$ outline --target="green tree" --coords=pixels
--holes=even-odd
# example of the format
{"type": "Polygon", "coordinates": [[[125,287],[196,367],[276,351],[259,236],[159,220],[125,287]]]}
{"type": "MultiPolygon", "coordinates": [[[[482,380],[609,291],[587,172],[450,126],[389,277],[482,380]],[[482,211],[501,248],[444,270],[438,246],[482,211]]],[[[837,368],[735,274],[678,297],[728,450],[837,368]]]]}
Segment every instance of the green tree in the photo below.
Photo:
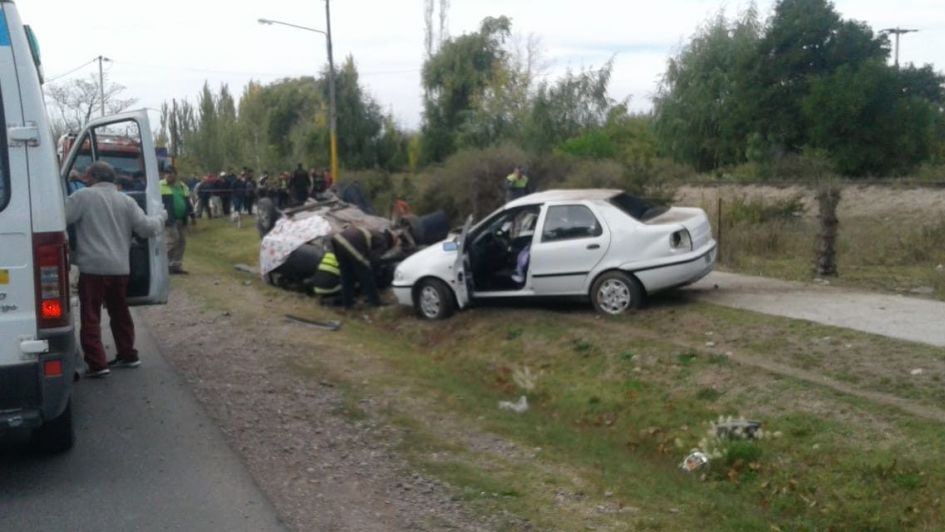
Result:
{"type": "Polygon", "coordinates": [[[763,34],[756,10],[748,9],[738,20],[728,21],[722,13],[718,15],[694,36],[678,55],[670,60],[655,102],[655,130],[665,152],[677,160],[705,170],[743,161],[755,114],[750,76],[758,58],[758,47],[763,34]]]}
{"type": "Polygon", "coordinates": [[[914,69],[900,72],[879,60],[856,65],[841,66],[833,73],[812,82],[810,93],[804,100],[804,114],[809,126],[810,147],[824,150],[839,172],[853,176],[885,175],[907,172],[929,157],[932,149],[936,123],[941,112],[923,93],[923,87],[928,88],[936,81],[940,88],[943,78],[933,74],[922,80],[919,72],[914,69]]]}
{"type": "Polygon", "coordinates": [[[217,109],[214,96],[207,83],[205,83],[199,96],[198,103],[198,113],[197,126],[193,141],[193,157],[200,162],[201,167],[208,171],[216,171],[223,166],[224,158],[220,148],[220,139],[219,122],[217,118],[217,109]]]}
{"type": "MultiPolygon", "coordinates": [[[[348,56],[336,75],[336,95],[338,128],[339,132],[338,141],[339,158],[347,168],[372,168],[380,165],[378,147],[384,124],[384,118],[378,104],[360,85],[358,72],[353,57],[348,56]]],[[[323,91],[323,96],[327,101],[328,95],[327,77],[323,77],[320,81],[323,91]]]]}
{"type": "Polygon", "coordinates": [[[496,18],[489,17],[483,20],[479,31],[446,40],[440,47],[424,64],[422,74],[422,83],[424,90],[424,121],[422,129],[424,159],[428,161],[441,161],[457,148],[457,137],[469,115],[489,87],[495,86],[495,81],[504,64],[506,56],[503,44],[510,32],[511,21],[505,16],[496,18]]]}
{"type": "Polygon", "coordinates": [[[857,68],[866,62],[885,61],[890,53],[888,39],[883,35],[875,36],[869,26],[860,22],[842,19],[831,2],[824,0],[779,0],[764,36],[759,44],[757,67],[751,83],[760,90],[751,99],[757,106],[754,112],[755,128],[777,151],[798,152],[807,144],[806,134],[809,129],[802,112],[803,102],[810,89],[810,85],[821,76],[829,75],[842,67],[857,68]]]}
{"type": "Polygon", "coordinates": [[[534,152],[548,152],[566,140],[590,129],[601,127],[605,123],[609,113],[616,104],[608,95],[607,91],[613,68],[613,59],[599,69],[591,69],[575,73],[569,71],[563,78],[552,84],[546,83],[540,84],[530,105],[529,112],[524,122],[522,142],[527,149],[534,152]]]}

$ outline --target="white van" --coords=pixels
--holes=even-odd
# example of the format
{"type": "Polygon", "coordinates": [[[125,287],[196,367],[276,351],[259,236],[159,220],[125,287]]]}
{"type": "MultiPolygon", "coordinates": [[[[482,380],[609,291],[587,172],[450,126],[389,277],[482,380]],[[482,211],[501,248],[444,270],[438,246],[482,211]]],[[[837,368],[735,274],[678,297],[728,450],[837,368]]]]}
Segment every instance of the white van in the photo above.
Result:
{"type": "MultiPolygon", "coordinates": [[[[128,177],[142,185],[131,193],[150,215],[162,210],[157,163],[146,112],[128,113],[93,121],[82,132],[60,168],[44,105],[38,43],[28,26],[22,25],[13,0],[0,0],[0,434],[8,429],[31,428],[36,446],[51,453],[71,448],[73,441],[71,398],[73,381],[80,363],[69,280],[69,244],[64,211],[66,177],[73,168],[80,171],[101,157],[97,137],[118,134],[139,139],[140,149],[125,166],[128,177]]],[[[166,302],[168,286],[167,262],[162,235],[146,240],[136,241],[131,252],[131,279],[129,285],[129,301],[133,304],[157,304],[166,302]]]]}

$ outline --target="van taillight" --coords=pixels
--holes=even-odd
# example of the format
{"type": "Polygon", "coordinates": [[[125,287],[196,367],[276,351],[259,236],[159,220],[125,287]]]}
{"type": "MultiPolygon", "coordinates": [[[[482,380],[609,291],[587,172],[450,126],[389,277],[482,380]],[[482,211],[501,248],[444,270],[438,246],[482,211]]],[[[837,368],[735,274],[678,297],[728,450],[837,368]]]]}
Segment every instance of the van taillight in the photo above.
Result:
{"type": "Polygon", "coordinates": [[[49,233],[34,233],[33,242],[35,277],[35,287],[38,327],[44,329],[63,327],[70,324],[68,273],[69,275],[68,252],[65,232],[51,232],[49,233]]]}

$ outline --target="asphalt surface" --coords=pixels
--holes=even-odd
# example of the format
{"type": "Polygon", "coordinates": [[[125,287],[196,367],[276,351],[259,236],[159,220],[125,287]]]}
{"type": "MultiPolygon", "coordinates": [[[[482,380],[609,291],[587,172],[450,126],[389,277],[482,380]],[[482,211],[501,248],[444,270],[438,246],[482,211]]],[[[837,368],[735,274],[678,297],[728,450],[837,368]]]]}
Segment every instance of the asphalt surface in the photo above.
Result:
{"type": "MultiPolygon", "coordinates": [[[[24,434],[0,435],[0,530],[57,530],[82,531],[128,530],[247,530],[256,531],[285,530],[272,506],[181,379],[156,349],[155,343],[140,319],[135,319],[138,331],[137,345],[143,363],[140,368],[115,370],[105,379],[78,381],[73,402],[77,436],[76,446],[68,453],[50,458],[31,453],[24,434]]],[[[112,343],[106,326],[103,335],[112,343]]]]}
{"type": "Polygon", "coordinates": [[[894,295],[863,292],[826,286],[787,281],[722,272],[714,272],[701,281],[685,289],[685,293],[707,302],[769,314],[853,329],[869,333],[937,346],[945,348],[945,302],[894,295]]]}

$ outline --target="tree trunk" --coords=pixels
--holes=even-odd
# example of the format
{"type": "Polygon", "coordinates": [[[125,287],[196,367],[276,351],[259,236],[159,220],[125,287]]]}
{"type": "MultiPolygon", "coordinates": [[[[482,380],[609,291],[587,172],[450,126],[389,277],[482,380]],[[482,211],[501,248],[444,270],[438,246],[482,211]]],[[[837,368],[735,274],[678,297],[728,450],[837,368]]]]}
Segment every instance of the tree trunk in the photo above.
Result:
{"type": "Polygon", "coordinates": [[[841,198],[841,190],[839,186],[833,185],[826,185],[819,190],[816,197],[819,207],[819,214],[820,230],[817,242],[817,254],[815,270],[816,275],[822,277],[836,277],[838,273],[836,257],[836,247],[839,221],[837,217],[837,208],[841,198]]]}

